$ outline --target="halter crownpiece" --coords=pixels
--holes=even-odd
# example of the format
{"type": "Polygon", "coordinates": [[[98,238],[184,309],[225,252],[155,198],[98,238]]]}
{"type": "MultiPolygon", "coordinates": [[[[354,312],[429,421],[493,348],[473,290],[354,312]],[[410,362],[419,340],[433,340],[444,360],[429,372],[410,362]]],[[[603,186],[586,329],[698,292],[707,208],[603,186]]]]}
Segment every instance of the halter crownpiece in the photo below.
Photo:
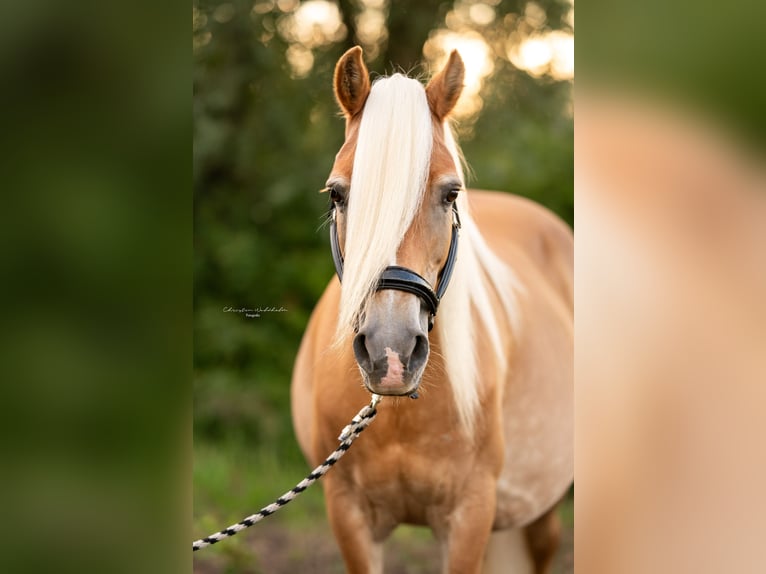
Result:
{"type": "MultiPolygon", "coordinates": [[[[437,312],[439,303],[449,284],[457,257],[459,230],[461,226],[457,206],[454,202],[452,206],[453,219],[451,240],[447,258],[437,277],[438,284],[435,292],[428,281],[416,272],[402,266],[389,266],[384,269],[376,287],[376,291],[387,289],[399,290],[417,295],[425,303],[429,310],[429,332],[433,327],[434,319],[437,312]]],[[[340,250],[335,214],[334,206],[330,226],[331,251],[338,279],[342,282],[344,267],[344,260],[340,250]]]]}

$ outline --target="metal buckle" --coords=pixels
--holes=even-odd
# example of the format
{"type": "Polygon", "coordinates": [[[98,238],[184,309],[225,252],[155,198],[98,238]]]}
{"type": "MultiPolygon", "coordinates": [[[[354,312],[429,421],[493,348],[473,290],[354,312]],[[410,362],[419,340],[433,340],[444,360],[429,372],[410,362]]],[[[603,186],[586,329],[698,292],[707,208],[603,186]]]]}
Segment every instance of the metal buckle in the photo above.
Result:
{"type": "Polygon", "coordinates": [[[460,218],[459,213],[455,204],[453,204],[452,212],[453,214],[453,227],[455,227],[458,229],[462,228],[461,227],[461,222],[460,218]]]}

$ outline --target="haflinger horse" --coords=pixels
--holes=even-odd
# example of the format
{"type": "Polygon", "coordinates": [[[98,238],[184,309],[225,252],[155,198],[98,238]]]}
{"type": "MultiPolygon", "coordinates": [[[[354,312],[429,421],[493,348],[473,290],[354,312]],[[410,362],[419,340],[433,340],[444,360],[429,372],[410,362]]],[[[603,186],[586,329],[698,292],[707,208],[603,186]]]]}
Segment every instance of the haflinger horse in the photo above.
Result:
{"type": "Polygon", "coordinates": [[[340,57],[334,75],[335,96],[346,119],[345,138],[326,185],[332,205],[332,249],[339,277],[332,278],[312,315],[297,357],[292,380],[292,413],[297,438],[308,461],[316,465],[337,446],[338,433],[373,393],[383,395],[376,418],[347,455],[323,480],[329,520],[350,574],[383,572],[383,542],[398,524],[427,525],[442,548],[442,570],[451,573],[549,571],[560,533],[555,507],[573,480],[573,237],[568,227],[549,211],[531,201],[501,193],[465,190],[460,154],[447,120],[463,89],[464,65],[457,51],[427,85],[398,74],[372,82],[357,46],[340,57]]]}

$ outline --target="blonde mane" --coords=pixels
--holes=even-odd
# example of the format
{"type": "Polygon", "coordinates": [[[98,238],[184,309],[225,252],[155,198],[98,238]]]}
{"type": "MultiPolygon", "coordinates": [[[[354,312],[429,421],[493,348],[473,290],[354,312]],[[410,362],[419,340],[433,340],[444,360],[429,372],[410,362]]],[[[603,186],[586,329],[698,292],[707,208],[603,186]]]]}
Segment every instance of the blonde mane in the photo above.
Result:
{"type": "MultiPolygon", "coordinates": [[[[347,210],[344,273],[336,340],[343,340],[364,310],[374,293],[379,276],[387,266],[395,264],[397,250],[419,209],[426,191],[433,140],[432,119],[423,85],[416,80],[397,74],[376,80],[366,102],[359,129],[347,210]]],[[[480,394],[477,365],[478,349],[478,333],[474,318],[474,312],[485,328],[499,366],[499,377],[505,377],[508,348],[504,348],[500,325],[492,305],[493,297],[501,303],[514,332],[519,328],[516,295],[521,289],[515,275],[489,248],[472,218],[465,193],[461,193],[457,201],[462,224],[457,262],[451,282],[441,302],[435,325],[441,344],[441,350],[458,417],[465,434],[473,435],[480,394]]],[[[445,140],[463,182],[462,159],[449,125],[444,123],[445,140]]]]}
{"type": "MultiPolygon", "coordinates": [[[[497,310],[492,306],[493,295],[498,299],[504,310],[514,336],[518,336],[520,328],[520,315],[518,311],[517,296],[523,289],[515,274],[488,246],[471,215],[466,193],[461,193],[457,201],[461,219],[460,241],[456,265],[451,283],[440,303],[439,315],[434,327],[438,332],[442,347],[442,353],[458,416],[467,435],[472,435],[478,407],[480,384],[477,365],[479,346],[477,327],[473,314],[477,315],[487,332],[498,366],[498,377],[500,381],[504,380],[507,370],[508,349],[504,347],[497,310]]],[[[463,158],[448,123],[444,122],[445,142],[464,185],[463,158]]]]}
{"type": "Polygon", "coordinates": [[[427,183],[433,138],[429,107],[423,87],[418,81],[396,74],[390,77],[378,79],[373,85],[366,102],[360,124],[350,186],[350,197],[347,209],[344,272],[339,321],[339,335],[346,333],[349,325],[354,325],[374,290],[381,272],[388,266],[394,264],[398,247],[419,209],[427,183]]]}

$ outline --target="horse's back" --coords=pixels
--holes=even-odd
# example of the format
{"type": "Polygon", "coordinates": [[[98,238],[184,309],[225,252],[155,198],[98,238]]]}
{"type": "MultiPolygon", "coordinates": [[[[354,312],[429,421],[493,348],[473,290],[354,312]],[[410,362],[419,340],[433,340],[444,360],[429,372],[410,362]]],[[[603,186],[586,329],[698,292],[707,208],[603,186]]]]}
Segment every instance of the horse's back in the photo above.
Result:
{"type": "Polygon", "coordinates": [[[517,294],[519,321],[509,353],[511,367],[503,389],[502,403],[505,450],[504,466],[498,483],[495,528],[517,527],[529,524],[557,502],[570,484],[573,474],[573,238],[570,228],[549,210],[529,200],[508,194],[478,191],[468,191],[472,215],[488,245],[512,270],[522,290],[517,294]]]}
{"type": "Polygon", "coordinates": [[[518,273],[523,273],[523,269],[534,265],[560,296],[562,302],[573,310],[573,238],[571,230],[561,219],[548,209],[526,198],[506,193],[478,190],[469,190],[468,195],[472,214],[486,240],[495,253],[518,273]]]}

